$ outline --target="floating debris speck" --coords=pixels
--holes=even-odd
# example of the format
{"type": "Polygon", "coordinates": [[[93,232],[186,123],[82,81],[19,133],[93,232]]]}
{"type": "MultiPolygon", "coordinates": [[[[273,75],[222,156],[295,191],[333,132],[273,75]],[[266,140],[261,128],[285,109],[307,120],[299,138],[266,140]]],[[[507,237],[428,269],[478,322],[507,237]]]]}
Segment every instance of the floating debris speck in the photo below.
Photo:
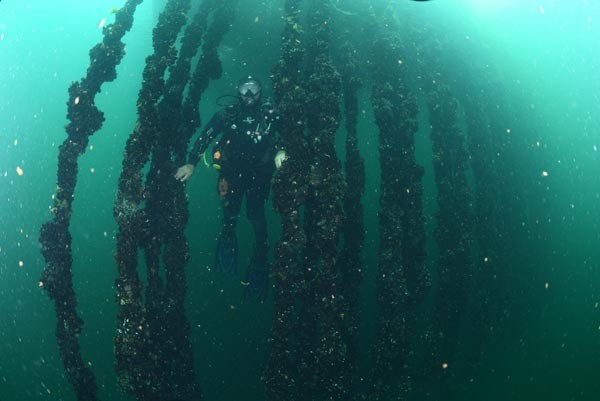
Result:
{"type": "Polygon", "coordinates": [[[99,27],[100,29],[104,27],[106,23],[106,18],[102,18],[98,25],[98,29],[99,27]]]}
{"type": "Polygon", "coordinates": [[[19,166],[17,166],[16,169],[17,174],[20,176],[22,176],[24,173],[23,169],[19,166]]]}
{"type": "Polygon", "coordinates": [[[546,171],[542,171],[542,174],[540,174],[544,177],[547,177],[548,176],[548,172],[546,171]]]}

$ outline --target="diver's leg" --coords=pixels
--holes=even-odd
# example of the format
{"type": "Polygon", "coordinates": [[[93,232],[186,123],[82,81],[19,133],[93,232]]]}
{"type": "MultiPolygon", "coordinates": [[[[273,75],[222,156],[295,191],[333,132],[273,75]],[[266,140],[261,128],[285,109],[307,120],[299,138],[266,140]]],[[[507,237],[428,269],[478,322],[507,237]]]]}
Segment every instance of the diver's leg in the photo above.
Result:
{"type": "Polygon", "coordinates": [[[269,194],[272,171],[267,170],[265,171],[259,171],[252,175],[252,180],[247,191],[246,198],[246,202],[247,216],[253,228],[255,236],[255,246],[253,259],[261,265],[265,265],[267,256],[268,242],[267,224],[265,214],[265,205],[269,194]]]}
{"type": "Polygon", "coordinates": [[[235,178],[225,174],[220,174],[217,185],[217,190],[220,197],[223,214],[222,230],[217,242],[215,258],[216,259],[215,268],[219,272],[234,273],[237,268],[237,256],[238,252],[236,234],[235,232],[239,213],[241,208],[242,197],[243,193],[236,184],[235,178]]]}
{"type": "Polygon", "coordinates": [[[228,239],[234,239],[237,222],[241,207],[243,193],[232,176],[224,174],[220,174],[218,179],[217,190],[219,194],[223,215],[221,237],[228,239]]]}
{"type": "Polygon", "coordinates": [[[267,296],[269,284],[269,267],[267,257],[268,250],[267,233],[267,224],[265,214],[265,204],[268,197],[272,172],[267,170],[253,174],[246,196],[247,216],[252,225],[255,235],[255,245],[253,254],[247,271],[246,282],[246,287],[244,293],[244,299],[250,299],[265,300],[267,296]]]}

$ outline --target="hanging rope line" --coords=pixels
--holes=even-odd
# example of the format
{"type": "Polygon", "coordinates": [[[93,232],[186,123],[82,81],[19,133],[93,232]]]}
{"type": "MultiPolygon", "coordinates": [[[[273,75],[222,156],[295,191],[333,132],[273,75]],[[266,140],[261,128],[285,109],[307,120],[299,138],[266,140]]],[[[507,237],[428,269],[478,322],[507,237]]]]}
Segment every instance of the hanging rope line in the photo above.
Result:
{"type": "Polygon", "coordinates": [[[303,49],[303,30],[299,20],[301,1],[286,1],[281,59],[273,71],[273,83],[276,101],[283,118],[281,132],[283,144],[289,157],[274,179],[274,206],[282,218],[282,237],[278,245],[273,270],[276,291],[275,304],[276,315],[271,336],[271,351],[267,368],[267,395],[269,400],[298,400],[322,398],[333,400],[346,400],[348,395],[347,351],[342,324],[343,309],[337,260],[339,230],[342,220],[342,201],[345,187],[340,165],[335,152],[335,134],[339,125],[341,85],[340,78],[330,59],[330,7],[324,2],[313,3],[309,13],[308,27],[314,35],[303,49]],[[300,68],[305,61],[307,68],[300,68]]]}
{"type": "Polygon", "coordinates": [[[455,350],[459,339],[458,332],[465,316],[468,296],[471,292],[471,281],[473,273],[472,253],[474,217],[472,208],[473,202],[472,192],[467,175],[469,163],[465,133],[461,127],[459,103],[449,84],[446,72],[439,57],[442,52],[441,46],[433,41],[425,48],[419,47],[420,57],[417,61],[425,76],[422,83],[426,102],[429,111],[430,131],[433,154],[433,165],[437,190],[437,201],[438,209],[436,216],[437,225],[434,231],[434,235],[439,253],[437,263],[437,283],[434,294],[434,305],[430,326],[426,383],[437,391],[439,395],[446,394],[457,370],[443,368],[456,365],[455,350]],[[428,71],[436,71],[435,76],[431,75],[428,71]]]}
{"type": "MultiPolygon", "coordinates": [[[[422,302],[430,285],[429,275],[425,265],[425,232],[422,199],[423,191],[422,178],[425,170],[416,163],[415,155],[414,136],[418,128],[417,114],[418,110],[416,99],[408,84],[406,64],[402,62],[401,51],[402,47],[399,38],[380,29],[382,22],[373,21],[371,28],[377,35],[372,47],[374,64],[372,70],[373,87],[371,97],[376,123],[379,129],[379,146],[381,173],[381,187],[379,222],[380,247],[379,252],[379,269],[376,280],[377,314],[376,340],[373,348],[374,364],[371,394],[372,400],[405,400],[412,387],[409,360],[411,339],[418,338],[415,325],[415,306],[422,302]]],[[[382,18],[386,27],[395,26],[391,16],[385,14],[382,18]]]]}
{"type": "Polygon", "coordinates": [[[306,284],[306,291],[300,313],[299,330],[304,334],[300,346],[301,376],[304,380],[304,399],[347,400],[350,387],[347,362],[348,351],[344,336],[343,305],[340,274],[337,265],[339,234],[343,217],[342,201],[345,193],[345,183],[335,147],[335,137],[341,118],[340,102],[342,93],[340,77],[332,62],[330,55],[331,29],[331,8],[324,2],[315,2],[308,13],[308,26],[313,35],[307,43],[306,84],[308,97],[307,118],[307,133],[310,161],[304,225],[307,241],[304,253],[305,262],[303,268],[306,284]]]}
{"type": "Polygon", "coordinates": [[[350,370],[352,390],[348,395],[351,400],[358,400],[361,395],[359,389],[360,378],[359,369],[359,352],[360,348],[358,332],[361,316],[359,301],[360,287],[362,282],[364,266],[361,254],[365,237],[364,216],[362,200],[365,190],[365,171],[364,160],[359,153],[357,124],[358,110],[358,91],[362,85],[359,55],[349,39],[339,49],[340,56],[337,65],[341,73],[347,134],[345,144],[346,153],[345,170],[345,178],[347,189],[343,198],[344,216],[340,231],[343,237],[343,246],[337,263],[340,276],[343,311],[343,334],[348,347],[348,365],[350,370]]]}
{"type": "Polygon", "coordinates": [[[68,111],[67,116],[70,122],[66,127],[67,137],[59,149],[56,193],[54,194],[53,219],[42,226],[40,233],[41,250],[47,264],[38,283],[54,302],[57,318],[56,337],[68,380],[72,384],[78,401],[97,401],[97,387],[94,375],[82,358],[77,336],[83,328],[83,322],[76,312],[77,302],[72,280],[72,240],[69,229],[78,171],[78,159],[86,150],[90,137],[101,128],[105,115],[95,106],[95,97],[100,91],[102,84],[117,79],[116,67],[121,61],[125,53],[125,46],[121,40],[132,27],[134,13],[143,0],[129,0],[115,15],[115,22],[103,28],[103,41],[90,50],[90,64],[85,77],[80,81],[72,84],[69,89],[68,111]]]}
{"type": "Polygon", "coordinates": [[[189,140],[200,121],[198,106],[202,94],[211,79],[220,78],[221,66],[217,51],[222,38],[232,24],[237,0],[203,2],[183,35],[181,48],[178,55],[174,46],[178,34],[186,22],[185,15],[190,7],[190,1],[170,1],[166,6],[154,31],[154,54],[148,57],[138,104],[138,124],[128,140],[114,213],[119,226],[116,257],[119,270],[117,282],[117,298],[119,307],[118,328],[115,343],[117,366],[121,387],[141,400],[180,398],[200,401],[202,395],[194,373],[193,352],[189,339],[190,326],[185,317],[184,301],[187,290],[184,270],[189,258],[189,247],[184,232],[189,215],[185,186],[173,178],[176,169],[184,163],[189,140]],[[138,272],[138,253],[141,248],[145,257],[148,285],[142,298],[142,286],[138,272]],[[202,52],[195,71],[191,74],[191,62],[200,47],[202,38],[202,52]],[[142,171],[148,160],[150,164],[146,177],[142,171]],[[164,267],[166,282],[161,279],[159,272],[164,267]],[[170,69],[169,80],[164,82],[166,68],[170,69]],[[189,86],[187,98],[183,98],[185,86],[189,86]]]}
{"type": "Polygon", "coordinates": [[[298,335],[296,323],[298,311],[297,301],[305,286],[302,274],[302,254],[306,241],[301,219],[301,208],[305,202],[307,192],[308,160],[307,146],[305,136],[306,94],[300,72],[305,52],[301,41],[303,29],[300,19],[302,0],[286,0],[284,12],[284,29],[282,35],[280,60],[273,69],[272,79],[274,99],[281,115],[280,131],[282,143],[289,158],[273,177],[273,207],[281,217],[282,233],[276,249],[272,272],[275,290],[275,315],[269,340],[270,350],[265,375],[266,394],[269,401],[300,401],[303,383],[299,381],[296,344],[298,335]]]}
{"type": "Polygon", "coordinates": [[[140,400],[151,399],[165,393],[164,376],[160,368],[162,359],[158,343],[161,333],[152,331],[158,329],[152,320],[148,320],[149,312],[156,312],[161,284],[157,279],[158,271],[157,237],[151,237],[158,221],[151,221],[153,209],[145,210],[142,204],[148,195],[144,185],[142,169],[149,159],[160,132],[160,125],[157,104],[164,91],[164,73],[176,60],[175,40],[186,21],[186,14],[190,7],[190,0],[168,0],[153,31],[153,43],[154,53],[147,57],[137,104],[138,112],[138,121],[126,144],[123,167],[119,180],[114,215],[118,225],[116,258],[118,273],[116,284],[118,312],[115,342],[116,368],[120,387],[140,400]],[[147,251],[146,256],[148,283],[146,306],[142,296],[142,284],[137,271],[139,247],[147,251]]]}

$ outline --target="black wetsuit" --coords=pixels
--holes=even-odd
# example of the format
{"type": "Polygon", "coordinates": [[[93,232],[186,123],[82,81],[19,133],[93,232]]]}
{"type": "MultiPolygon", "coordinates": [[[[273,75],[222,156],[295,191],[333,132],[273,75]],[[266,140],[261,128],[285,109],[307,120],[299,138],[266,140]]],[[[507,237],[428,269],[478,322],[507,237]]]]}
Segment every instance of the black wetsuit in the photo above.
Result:
{"type": "Polygon", "coordinates": [[[222,238],[228,241],[235,241],[235,229],[244,194],[246,195],[246,204],[247,216],[252,225],[255,235],[256,245],[253,257],[256,263],[265,264],[267,251],[267,229],[264,206],[269,194],[271,179],[275,168],[274,157],[277,150],[276,127],[279,118],[271,107],[258,105],[250,107],[240,105],[231,107],[225,110],[215,113],[195,143],[188,162],[195,166],[200,160],[210,144],[217,136],[222,135],[212,150],[212,159],[219,172],[217,190],[222,200],[223,216],[222,238]]]}

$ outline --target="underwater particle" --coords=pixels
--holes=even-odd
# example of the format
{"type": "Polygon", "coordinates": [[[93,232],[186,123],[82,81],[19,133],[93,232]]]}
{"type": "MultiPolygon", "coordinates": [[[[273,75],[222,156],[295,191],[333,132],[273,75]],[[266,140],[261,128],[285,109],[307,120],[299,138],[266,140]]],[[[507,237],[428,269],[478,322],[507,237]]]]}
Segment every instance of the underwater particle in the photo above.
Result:
{"type": "Polygon", "coordinates": [[[549,288],[549,284],[547,281],[544,286],[546,290],[547,289],[549,288]]]}
{"type": "Polygon", "coordinates": [[[548,176],[548,172],[546,171],[542,171],[541,175],[544,177],[547,177],[548,176]]]}
{"type": "Polygon", "coordinates": [[[24,173],[23,169],[19,166],[17,166],[16,169],[17,174],[20,176],[22,176],[24,173]]]}
{"type": "Polygon", "coordinates": [[[254,22],[257,23],[259,22],[259,16],[256,16],[254,22]]]}
{"type": "Polygon", "coordinates": [[[0,34],[0,40],[3,40],[4,38],[4,34],[0,34]]]}
{"type": "Polygon", "coordinates": [[[40,280],[38,283],[38,287],[40,287],[40,288],[44,286],[44,282],[40,280]]]}
{"type": "Polygon", "coordinates": [[[77,96],[74,100],[74,104],[77,105],[79,104],[80,100],[79,96],[78,98],[77,96]]]}
{"type": "Polygon", "coordinates": [[[544,7],[541,7],[540,5],[539,10],[542,15],[545,15],[545,11],[544,7]]]}
{"type": "Polygon", "coordinates": [[[91,167],[93,168],[90,168],[90,173],[92,173],[92,175],[95,171],[95,168],[91,167]]]}
{"type": "Polygon", "coordinates": [[[19,261],[18,264],[19,267],[24,267],[24,262],[23,261],[19,261]]]}
{"type": "Polygon", "coordinates": [[[541,146],[540,141],[536,141],[536,146],[539,147],[541,146]]]}
{"type": "Polygon", "coordinates": [[[17,146],[18,144],[18,139],[15,139],[14,142],[14,146],[17,146]]]}
{"type": "Polygon", "coordinates": [[[447,369],[448,367],[448,363],[444,362],[443,364],[442,362],[442,367],[443,369],[447,369]]]}
{"type": "Polygon", "coordinates": [[[597,146],[595,145],[593,145],[593,149],[596,153],[597,150],[597,146]]]}
{"type": "Polygon", "coordinates": [[[511,129],[509,128],[507,128],[506,131],[507,134],[510,134],[511,133],[511,129]]]}
{"type": "Polygon", "coordinates": [[[489,260],[489,259],[486,255],[486,258],[485,256],[483,260],[486,264],[489,260]]]}
{"type": "Polygon", "coordinates": [[[403,60],[399,59],[398,60],[398,64],[401,65],[403,64],[403,60]]]}
{"type": "Polygon", "coordinates": [[[103,28],[106,22],[106,18],[102,18],[98,25],[98,29],[99,27],[100,29],[103,28]]]}

